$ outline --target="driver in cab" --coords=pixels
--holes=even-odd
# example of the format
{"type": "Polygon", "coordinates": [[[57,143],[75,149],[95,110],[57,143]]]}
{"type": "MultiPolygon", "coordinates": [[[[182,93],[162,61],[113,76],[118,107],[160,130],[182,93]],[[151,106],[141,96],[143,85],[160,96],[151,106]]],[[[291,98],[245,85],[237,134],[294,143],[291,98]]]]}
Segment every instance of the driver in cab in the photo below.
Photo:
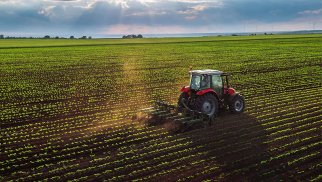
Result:
{"type": "Polygon", "coordinates": [[[202,76],[201,87],[202,89],[207,88],[209,88],[210,87],[209,82],[208,76],[202,76]]]}

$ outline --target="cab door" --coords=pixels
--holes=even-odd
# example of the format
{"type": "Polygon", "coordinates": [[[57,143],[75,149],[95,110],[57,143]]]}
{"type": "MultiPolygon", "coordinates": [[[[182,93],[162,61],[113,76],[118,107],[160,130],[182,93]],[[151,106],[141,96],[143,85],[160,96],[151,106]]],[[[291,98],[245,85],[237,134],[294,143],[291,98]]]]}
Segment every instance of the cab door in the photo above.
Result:
{"type": "Polygon", "coordinates": [[[223,80],[221,76],[219,75],[212,75],[212,87],[216,93],[217,93],[219,97],[222,97],[223,95],[223,80]]]}

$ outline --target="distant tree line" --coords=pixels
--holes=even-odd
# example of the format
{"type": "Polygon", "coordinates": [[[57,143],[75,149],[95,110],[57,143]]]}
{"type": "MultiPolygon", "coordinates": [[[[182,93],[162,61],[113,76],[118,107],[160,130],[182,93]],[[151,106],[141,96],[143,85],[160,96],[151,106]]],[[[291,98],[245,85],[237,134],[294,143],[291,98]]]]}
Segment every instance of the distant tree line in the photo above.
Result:
{"type": "MultiPolygon", "coordinates": [[[[263,35],[275,35],[272,33],[265,33],[267,32],[263,33],[263,35]]],[[[256,36],[258,34],[255,33],[253,33],[248,36],[256,36]]]]}
{"type": "MultiPolygon", "coordinates": [[[[45,37],[19,37],[9,36],[5,36],[1,34],[0,35],[0,39],[68,39],[65,37],[61,37],[57,36],[51,37],[48,35],[43,36],[45,37]]],[[[73,37],[75,36],[70,36],[69,39],[92,39],[92,37],[90,36],[86,37],[88,36],[84,36],[77,38],[73,37]]]]}
{"type": "MultiPolygon", "coordinates": [[[[42,38],[47,39],[68,39],[64,37],[57,37],[59,36],[51,37],[48,35],[47,35],[42,38]]],[[[69,39],[92,39],[92,37],[90,36],[86,37],[88,36],[84,36],[77,38],[74,37],[76,36],[70,36],[69,39]]]]}
{"type": "Polygon", "coordinates": [[[136,35],[135,34],[131,34],[129,35],[123,35],[122,39],[123,37],[123,39],[126,38],[142,38],[144,37],[140,34],[136,35]]]}
{"type": "Polygon", "coordinates": [[[231,36],[245,36],[246,35],[253,36],[262,35],[260,34],[264,35],[275,35],[273,33],[269,33],[263,32],[265,33],[259,33],[259,34],[253,33],[249,34],[243,33],[245,34],[231,34],[231,36]]]}

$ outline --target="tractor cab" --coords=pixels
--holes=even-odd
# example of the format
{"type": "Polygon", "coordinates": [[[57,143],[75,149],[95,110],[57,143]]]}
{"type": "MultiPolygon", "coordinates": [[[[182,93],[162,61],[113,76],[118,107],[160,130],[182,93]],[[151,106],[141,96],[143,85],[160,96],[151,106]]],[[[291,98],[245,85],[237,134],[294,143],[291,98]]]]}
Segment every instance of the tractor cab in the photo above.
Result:
{"type": "Polygon", "coordinates": [[[204,90],[211,89],[216,92],[219,98],[223,97],[224,93],[225,93],[225,89],[229,88],[228,76],[230,75],[230,74],[222,72],[223,71],[213,70],[192,70],[194,71],[190,71],[191,76],[190,77],[190,87],[189,85],[190,90],[197,93],[198,92],[204,90]]]}
{"type": "Polygon", "coordinates": [[[182,94],[180,96],[178,103],[179,108],[188,107],[189,109],[198,110],[212,116],[216,115],[220,107],[221,108],[227,108],[228,105],[230,109],[233,113],[238,113],[243,112],[245,106],[243,97],[237,92],[229,86],[229,80],[230,74],[217,70],[206,69],[204,70],[190,70],[190,85],[186,86],[181,89],[182,94]]]}

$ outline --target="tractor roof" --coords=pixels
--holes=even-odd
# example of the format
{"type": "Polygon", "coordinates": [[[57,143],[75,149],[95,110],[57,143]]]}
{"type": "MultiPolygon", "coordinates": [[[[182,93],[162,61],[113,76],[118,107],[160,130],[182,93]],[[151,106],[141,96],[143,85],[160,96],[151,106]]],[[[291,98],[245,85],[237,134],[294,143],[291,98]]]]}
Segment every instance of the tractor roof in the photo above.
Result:
{"type": "Polygon", "coordinates": [[[206,70],[193,70],[189,72],[192,74],[198,74],[203,75],[201,74],[216,75],[229,75],[228,73],[224,73],[223,71],[208,69],[204,69],[206,70]]]}

